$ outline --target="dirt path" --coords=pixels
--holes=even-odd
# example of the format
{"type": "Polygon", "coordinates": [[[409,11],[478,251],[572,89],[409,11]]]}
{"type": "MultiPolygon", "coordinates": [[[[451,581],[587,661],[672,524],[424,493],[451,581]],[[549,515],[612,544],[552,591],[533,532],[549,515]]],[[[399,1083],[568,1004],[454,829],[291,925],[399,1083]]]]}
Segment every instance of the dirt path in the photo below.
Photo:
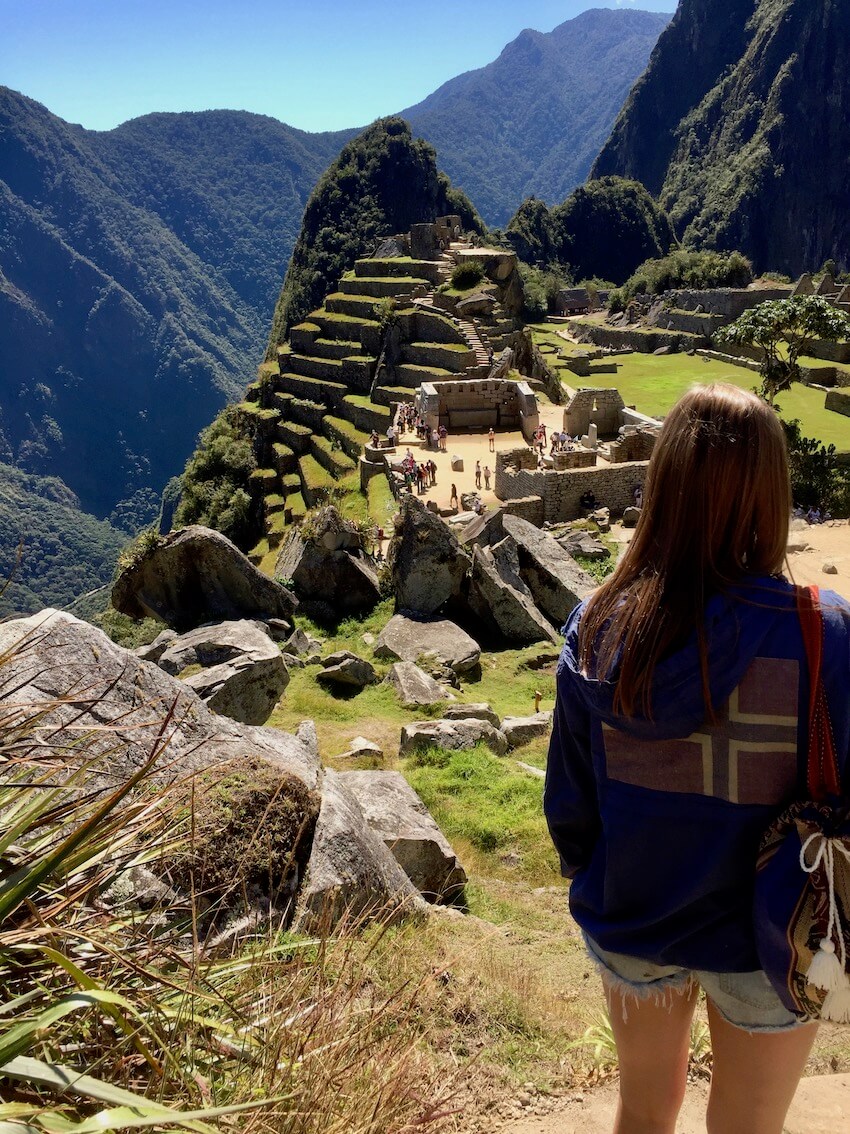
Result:
{"type": "MultiPolygon", "coordinates": [[[[493,1130],[505,1134],[610,1134],[616,1109],[617,1085],[613,1082],[597,1089],[584,1092],[546,1115],[533,1115],[493,1126],[493,1130]]],[[[850,1074],[824,1076],[813,1076],[802,1081],[786,1121],[784,1134],[839,1134],[850,1127],[850,1074]]],[[[705,1105],[708,1091],[707,1084],[698,1083],[689,1085],[677,1129],[677,1134],[705,1134],[705,1105]]]]}

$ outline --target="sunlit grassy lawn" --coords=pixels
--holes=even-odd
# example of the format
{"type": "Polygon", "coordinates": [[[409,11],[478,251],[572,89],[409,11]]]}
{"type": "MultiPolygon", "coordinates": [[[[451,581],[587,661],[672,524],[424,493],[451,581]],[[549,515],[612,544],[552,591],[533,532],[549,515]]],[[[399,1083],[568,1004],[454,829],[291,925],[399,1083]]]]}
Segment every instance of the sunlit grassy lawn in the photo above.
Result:
{"type": "MultiPolygon", "coordinates": [[[[747,390],[758,386],[759,377],[756,372],[721,362],[683,354],[658,356],[636,353],[615,358],[618,368],[616,375],[600,375],[596,383],[603,386],[609,382],[619,389],[627,405],[635,405],[638,410],[653,416],[663,416],[674,402],[696,382],[704,383],[718,381],[729,382],[747,390]]],[[[824,392],[796,383],[791,389],[782,393],[777,399],[782,417],[788,420],[799,419],[804,436],[817,437],[823,444],[834,444],[838,450],[850,450],[850,418],[824,409],[824,392]]],[[[581,384],[590,384],[590,379],[581,379],[581,384]]]]}

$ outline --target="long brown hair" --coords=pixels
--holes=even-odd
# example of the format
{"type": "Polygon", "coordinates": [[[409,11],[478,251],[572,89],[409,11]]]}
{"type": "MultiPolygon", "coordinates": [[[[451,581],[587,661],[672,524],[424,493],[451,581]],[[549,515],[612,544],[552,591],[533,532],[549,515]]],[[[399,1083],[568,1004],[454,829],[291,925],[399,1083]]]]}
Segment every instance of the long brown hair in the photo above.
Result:
{"type": "Polygon", "coordinates": [[[785,435],[775,410],[754,394],[725,383],[693,387],[673,408],[665,420],[649,466],[642,512],[632,541],[612,576],[592,596],[581,621],[579,647],[581,669],[601,679],[615,679],[614,710],[628,716],[652,716],[651,689],[655,665],[696,630],[707,714],[712,715],[703,616],[709,596],[748,577],[780,572],[786,555],[791,500],[785,435]]]}

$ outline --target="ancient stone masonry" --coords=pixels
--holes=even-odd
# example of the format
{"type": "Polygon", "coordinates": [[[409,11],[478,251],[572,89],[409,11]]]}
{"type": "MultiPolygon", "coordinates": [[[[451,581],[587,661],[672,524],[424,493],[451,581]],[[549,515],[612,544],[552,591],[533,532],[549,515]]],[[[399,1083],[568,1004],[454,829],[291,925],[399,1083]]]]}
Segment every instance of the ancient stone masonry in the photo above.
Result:
{"type": "Polygon", "coordinates": [[[590,424],[595,424],[599,435],[615,435],[622,424],[622,413],[626,405],[617,389],[580,388],[571,398],[564,410],[564,431],[571,436],[582,436],[588,433],[590,424]]]}
{"type": "Polygon", "coordinates": [[[530,440],[540,423],[536,398],[526,381],[502,379],[465,380],[423,384],[418,392],[417,400],[429,430],[443,425],[453,431],[467,432],[474,428],[484,430],[492,426],[497,429],[522,430],[524,436],[530,440]]]}
{"type": "Polygon", "coordinates": [[[590,491],[599,504],[608,507],[613,514],[621,513],[634,502],[634,487],[644,485],[648,461],[629,462],[560,471],[536,468],[536,457],[531,451],[523,449],[496,453],[495,493],[508,506],[512,500],[524,500],[525,510],[532,511],[528,498],[539,498],[542,506],[542,522],[556,523],[575,519],[583,514],[581,499],[590,491]]]}

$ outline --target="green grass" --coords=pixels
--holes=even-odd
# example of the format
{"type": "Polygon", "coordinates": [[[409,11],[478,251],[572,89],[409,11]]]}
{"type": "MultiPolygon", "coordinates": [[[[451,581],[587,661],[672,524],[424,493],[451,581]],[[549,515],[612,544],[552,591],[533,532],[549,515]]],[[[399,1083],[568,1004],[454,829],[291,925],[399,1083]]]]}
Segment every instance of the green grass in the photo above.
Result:
{"type": "MultiPolygon", "coordinates": [[[[639,411],[654,416],[663,416],[675,402],[695,383],[728,382],[745,389],[752,389],[759,384],[759,376],[754,371],[719,361],[683,354],[660,356],[635,353],[616,357],[617,375],[600,375],[593,379],[574,379],[574,384],[604,386],[610,384],[618,389],[627,405],[635,405],[639,411]]],[[[777,398],[782,417],[788,420],[799,418],[804,436],[814,437],[826,444],[834,444],[838,450],[850,450],[850,421],[824,408],[824,393],[798,383],[777,398]]]]}
{"type": "Polygon", "coordinates": [[[370,480],[367,487],[368,514],[372,523],[384,528],[386,534],[390,534],[392,518],[399,507],[393,496],[386,475],[376,475],[370,480]]]}
{"type": "Polygon", "coordinates": [[[483,856],[511,857],[513,876],[534,882],[538,885],[551,884],[557,879],[557,860],[552,851],[542,811],[543,781],[517,769],[511,760],[496,757],[480,744],[473,749],[451,752],[440,749],[430,749],[406,761],[403,766],[406,777],[422,799],[449,840],[468,844],[483,856]]]}

